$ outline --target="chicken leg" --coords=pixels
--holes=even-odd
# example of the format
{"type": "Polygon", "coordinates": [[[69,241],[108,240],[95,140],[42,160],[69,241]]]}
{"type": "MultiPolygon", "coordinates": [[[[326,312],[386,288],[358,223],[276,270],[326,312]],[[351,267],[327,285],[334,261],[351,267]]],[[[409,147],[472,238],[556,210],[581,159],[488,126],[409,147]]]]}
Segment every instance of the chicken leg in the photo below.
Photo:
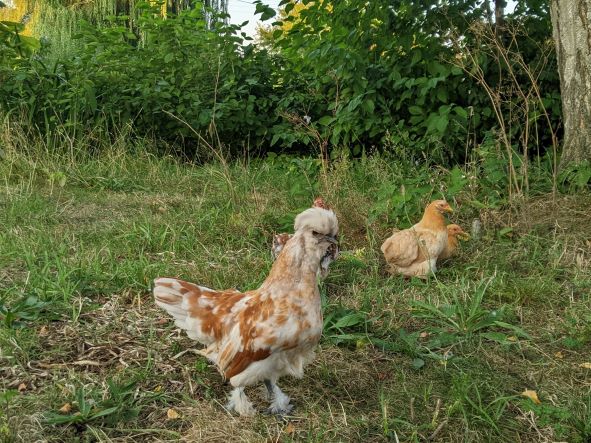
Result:
{"type": "Polygon", "coordinates": [[[241,415],[246,416],[252,416],[256,414],[256,411],[244,391],[244,387],[236,387],[230,392],[228,402],[225,407],[230,411],[234,411],[241,415]]]}
{"type": "Polygon", "coordinates": [[[293,408],[293,405],[290,404],[290,397],[283,392],[278,386],[275,382],[265,378],[264,382],[268,392],[269,398],[271,401],[270,407],[266,410],[270,414],[279,415],[283,416],[289,414],[293,408]]]}

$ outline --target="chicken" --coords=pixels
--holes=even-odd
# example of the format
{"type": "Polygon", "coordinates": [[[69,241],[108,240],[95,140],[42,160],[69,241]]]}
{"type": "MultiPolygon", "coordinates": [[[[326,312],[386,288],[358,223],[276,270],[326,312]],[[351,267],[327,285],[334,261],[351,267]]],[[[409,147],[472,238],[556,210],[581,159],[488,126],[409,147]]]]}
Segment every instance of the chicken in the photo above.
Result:
{"type": "MultiPolygon", "coordinates": [[[[339,257],[339,249],[337,244],[331,244],[321,261],[321,265],[319,269],[319,276],[323,278],[327,277],[329,265],[339,257]]],[[[282,233],[274,235],[271,252],[274,260],[275,260],[287,242],[294,234],[282,233]]],[[[314,201],[312,207],[322,208],[333,212],[331,208],[325,202],[321,197],[317,197],[314,201]]]]}
{"type": "Polygon", "coordinates": [[[155,280],[154,294],[156,304],[174,317],[176,325],[186,331],[188,336],[207,346],[199,352],[215,364],[220,373],[234,388],[230,394],[227,408],[243,415],[253,415],[255,411],[244,391],[244,387],[260,382],[266,385],[271,401],[269,412],[276,414],[288,414],[292,408],[289,397],[275,384],[281,376],[288,375],[302,377],[304,368],[314,357],[314,351],[322,332],[323,324],[320,295],[316,276],[322,259],[329,248],[337,242],[338,222],[334,212],[316,207],[305,210],[296,217],[294,226],[295,232],[275,261],[267,278],[258,289],[242,293],[236,290],[217,291],[173,278],[159,278],[155,280]]]}
{"type": "Polygon", "coordinates": [[[408,277],[415,276],[425,278],[429,272],[435,272],[437,259],[445,248],[448,238],[444,213],[452,212],[450,205],[444,200],[437,200],[432,202],[427,206],[420,222],[410,228],[396,232],[382,244],[381,249],[389,266],[389,272],[393,274],[398,273],[408,277]]]}
{"type": "Polygon", "coordinates": [[[451,224],[446,226],[448,237],[446,246],[437,259],[441,260],[451,258],[455,253],[460,239],[464,240],[468,240],[470,238],[469,234],[464,231],[459,225],[455,224],[451,224]]]}

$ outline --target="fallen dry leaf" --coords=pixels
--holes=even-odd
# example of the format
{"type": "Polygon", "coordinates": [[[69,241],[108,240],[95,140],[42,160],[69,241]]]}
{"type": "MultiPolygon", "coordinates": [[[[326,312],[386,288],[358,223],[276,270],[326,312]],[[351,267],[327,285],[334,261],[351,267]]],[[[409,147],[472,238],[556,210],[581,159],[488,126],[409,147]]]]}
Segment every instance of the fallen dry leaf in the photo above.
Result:
{"type": "Polygon", "coordinates": [[[554,353],[554,357],[559,359],[563,359],[564,358],[564,354],[560,351],[556,351],[558,352],[554,353]]]}
{"type": "Polygon", "coordinates": [[[377,375],[377,379],[381,381],[387,379],[389,374],[385,372],[378,372],[377,375]]]}
{"type": "Polygon", "coordinates": [[[361,339],[360,339],[356,341],[356,349],[363,349],[367,346],[367,342],[365,340],[361,339]]]}
{"type": "Polygon", "coordinates": [[[24,383],[20,383],[17,388],[18,392],[22,392],[26,390],[27,389],[27,385],[24,383]]]}
{"type": "Polygon", "coordinates": [[[65,403],[59,410],[60,412],[65,413],[70,413],[72,409],[72,407],[70,403],[65,403]]]}
{"type": "Polygon", "coordinates": [[[45,325],[40,328],[39,333],[40,336],[44,336],[48,335],[48,331],[49,333],[47,326],[46,327],[45,325]]]}
{"type": "Polygon", "coordinates": [[[523,396],[529,398],[536,404],[541,404],[541,402],[538,397],[537,392],[533,390],[530,390],[526,389],[520,394],[523,396]]]}
{"type": "Polygon", "coordinates": [[[429,333],[427,332],[421,332],[420,334],[420,338],[425,338],[429,336],[429,333]]]}
{"type": "Polygon", "coordinates": [[[291,422],[289,423],[288,423],[284,430],[285,433],[289,434],[293,434],[295,432],[295,428],[291,422]]]}
{"type": "Polygon", "coordinates": [[[175,410],[171,408],[170,407],[167,411],[167,418],[170,420],[174,420],[179,418],[180,416],[180,414],[175,410]]]}
{"type": "Polygon", "coordinates": [[[515,336],[509,336],[508,335],[507,340],[513,342],[517,342],[518,338],[515,336]]]}
{"type": "Polygon", "coordinates": [[[578,366],[580,367],[588,369],[591,369],[591,362],[584,362],[586,363],[582,363],[578,366]]]}

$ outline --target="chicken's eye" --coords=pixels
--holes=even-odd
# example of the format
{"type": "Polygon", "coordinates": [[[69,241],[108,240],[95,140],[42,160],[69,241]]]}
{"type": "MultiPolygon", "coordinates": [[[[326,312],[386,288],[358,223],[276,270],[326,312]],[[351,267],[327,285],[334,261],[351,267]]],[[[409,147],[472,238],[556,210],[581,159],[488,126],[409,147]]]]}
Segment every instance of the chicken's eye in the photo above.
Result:
{"type": "Polygon", "coordinates": [[[313,235],[317,236],[322,234],[320,234],[320,233],[316,231],[312,231],[313,235]]]}

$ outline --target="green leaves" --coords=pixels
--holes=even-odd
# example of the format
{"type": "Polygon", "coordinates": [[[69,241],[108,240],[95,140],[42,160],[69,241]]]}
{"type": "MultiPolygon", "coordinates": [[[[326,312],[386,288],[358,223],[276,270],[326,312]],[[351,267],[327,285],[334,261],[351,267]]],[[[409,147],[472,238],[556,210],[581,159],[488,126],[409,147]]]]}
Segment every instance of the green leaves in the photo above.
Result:
{"type": "Polygon", "coordinates": [[[324,314],[324,334],[327,339],[335,344],[344,343],[351,343],[356,344],[358,340],[363,340],[368,337],[367,328],[369,321],[367,314],[363,312],[347,309],[338,305],[338,307],[326,307],[332,309],[324,314]]]}
{"type": "Polygon", "coordinates": [[[36,51],[40,49],[40,43],[38,39],[28,36],[21,35],[24,30],[24,25],[18,22],[4,21],[0,21],[0,65],[5,64],[9,66],[15,66],[19,60],[29,57],[36,51]]]}
{"type": "Polygon", "coordinates": [[[416,301],[412,303],[412,315],[416,318],[429,321],[433,326],[429,330],[440,337],[445,336],[452,342],[460,342],[477,335],[483,338],[503,344],[514,344],[518,342],[518,338],[529,339],[529,335],[519,327],[504,321],[506,316],[504,308],[496,309],[487,309],[483,306],[484,296],[491,279],[478,285],[473,294],[466,294],[464,298],[456,294],[451,296],[448,304],[435,305],[428,302],[416,301]]]}
{"type": "Polygon", "coordinates": [[[456,166],[451,171],[447,180],[448,186],[446,194],[449,198],[457,196],[464,188],[468,182],[465,172],[463,170],[456,166]]]}
{"type": "Polygon", "coordinates": [[[408,110],[411,115],[421,115],[423,114],[423,110],[421,107],[414,105],[410,106],[409,106],[408,110]]]}
{"type": "MultiPolygon", "coordinates": [[[[103,126],[114,133],[130,123],[135,134],[183,142],[189,149],[189,155],[197,155],[206,159],[211,155],[211,150],[204,148],[200,135],[210,142],[215,130],[215,142],[227,144],[232,151],[243,152],[243,146],[255,140],[258,146],[265,139],[266,148],[271,140],[270,129],[279,118],[274,111],[277,96],[273,89],[276,80],[273,74],[275,59],[266,52],[239,46],[244,42],[234,34],[238,26],[220,23],[208,30],[202,8],[182,11],[164,19],[155,7],[147,3],[137,4],[138,17],[132,32],[128,26],[129,17],[119,16],[110,18],[107,26],[97,27],[89,23],[79,23],[78,42],[70,57],[55,64],[40,58],[20,58],[18,69],[3,70],[0,58],[0,106],[27,116],[28,123],[48,133],[61,126],[73,136],[81,133],[88,127],[103,126]],[[194,139],[200,142],[196,154],[194,139]]],[[[30,44],[29,38],[22,38],[23,44],[30,44]]],[[[20,30],[23,25],[13,24],[20,30]]]]}
{"type": "Polygon", "coordinates": [[[425,360],[424,360],[421,358],[416,358],[412,360],[411,365],[413,368],[417,370],[422,368],[425,364],[425,360]]]}
{"type": "Polygon", "coordinates": [[[587,161],[584,161],[578,164],[572,164],[560,172],[559,178],[562,186],[567,190],[582,191],[586,189],[591,189],[591,162],[587,161]]]}
{"type": "Polygon", "coordinates": [[[9,305],[4,299],[0,299],[0,321],[8,328],[20,328],[25,327],[25,321],[29,321],[36,320],[45,309],[48,303],[40,301],[36,296],[24,296],[9,305]]]}
{"type": "Polygon", "coordinates": [[[140,408],[136,403],[134,396],[137,382],[133,381],[125,384],[118,384],[109,379],[107,382],[108,389],[105,397],[101,398],[100,393],[94,390],[88,391],[82,386],[77,388],[75,394],[75,399],[73,403],[77,411],[70,413],[72,408],[68,402],[68,407],[62,407],[61,411],[66,413],[49,412],[45,414],[44,421],[50,425],[79,424],[83,425],[95,422],[99,422],[109,425],[114,425],[121,421],[127,421],[136,417],[140,413],[140,408]]]}
{"type": "Polygon", "coordinates": [[[324,116],[319,119],[318,120],[318,124],[324,126],[328,126],[334,122],[335,120],[335,118],[331,116],[324,116]]]}
{"type": "Polygon", "coordinates": [[[2,404],[2,406],[8,406],[11,400],[18,395],[18,391],[14,389],[10,389],[6,390],[0,391],[0,404],[2,404]]]}
{"type": "MultiPolygon", "coordinates": [[[[370,5],[352,2],[327,5],[312,2],[295,17],[291,17],[292,28],[281,29],[282,38],[275,46],[294,68],[286,69],[284,79],[294,72],[302,73],[302,83],[309,89],[317,92],[318,101],[313,103],[312,108],[317,109],[323,137],[329,140],[332,145],[347,145],[353,143],[382,145],[394,123],[400,123],[411,137],[421,140],[432,135],[436,137],[453,131],[455,138],[464,140],[463,125],[452,125],[457,114],[450,115],[459,78],[449,64],[438,62],[449,49],[438,37],[425,27],[432,26],[435,33],[440,32],[441,20],[417,21],[417,17],[423,17],[425,7],[405,2],[396,6],[396,17],[392,17],[393,9],[384,2],[374,2],[370,5]],[[351,8],[362,11],[360,15],[350,15],[351,8]],[[332,111],[333,120],[322,117],[332,111]]],[[[309,109],[308,99],[299,105],[304,109],[309,109]]],[[[286,6],[281,15],[287,15],[292,8],[286,6]]],[[[447,151],[451,146],[442,146],[447,151]]]]}
{"type": "MultiPolygon", "coordinates": [[[[269,6],[261,2],[263,1],[259,0],[258,0],[253,3],[256,5],[255,11],[255,15],[257,14],[261,14],[261,21],[265,21],[275,16],[276,14],[275,10],[269,6]]],[[[293,8],[293,4],[287,4],[286,8],[290,6],[291,6],[290,10],[291,9],[293,8]]]]}
{"type": "MultiPolygon", "coordinates": [[[[443,11],[435,0],[424,2],[397,1],[295,2],[284,0],[277,20],[263,34],[263,45],[250,44],[238,25],[228,25],[210,9],[205,15],[201,4],[164,18],[160,14],[160,4],[137,2],[134,14],[107,17],[99,24],[76,22],[77,43],[68,55],[56,63],[50,63],[38,39],[22,35],[23,25],[15,22],[0,22],[0,104],[11,112],[27,115],[28,123],[50,133],[61,123],[76,135],[83,127],[106,124],[108,130],[131,124],[138,135],[150,135],[167,142],[182,143],[190,156],[208,157],[201,138],[223,144],[232,153],[244,153],[243,147],[255,146],[262,151],[291,148],[301,153],[317,152],[320,139],[327,149],[346,149],[357,157],[368,148],[387,149],[399,155],[404,145],[404,157],[453,165],[468,154],[467,148],[481,144],[497,123],[486,92],[459,67],[458,48],[451,44],[448,36],[458,33],[467,49],[477,43],[469,25],[473,20],[482,23],[484,11],[476,1],[453,1],[443,11]],[[305,116],[311,119],[309,126],[296,124],[305,116]]],[[[560,100],[555,67],[549,65],[539,78],[547,84],[540,103],[554,115],[560,114],[560,100]]],[[[482,49],[473,68],[497,81],[499,70],[482,49]]],[[[539,26],[540,20],[525,16],[524,27],[547,39],[550,30],[539,26]]],[[[276,16],[275,11],[261,0],[254,1],[256,14],[264,21],[276,16]]],[[[567,179],[583,188],[590,178],[583,170],[567,179]]],[[[528,114],[533,124],[542,119],[539,106],[528,114]]],[[[531,40],[523,35],[518,42],[531,50],[531,40]]],[[[523,54],[525,60],[534,57],[535,51],[523,54]]]]}

